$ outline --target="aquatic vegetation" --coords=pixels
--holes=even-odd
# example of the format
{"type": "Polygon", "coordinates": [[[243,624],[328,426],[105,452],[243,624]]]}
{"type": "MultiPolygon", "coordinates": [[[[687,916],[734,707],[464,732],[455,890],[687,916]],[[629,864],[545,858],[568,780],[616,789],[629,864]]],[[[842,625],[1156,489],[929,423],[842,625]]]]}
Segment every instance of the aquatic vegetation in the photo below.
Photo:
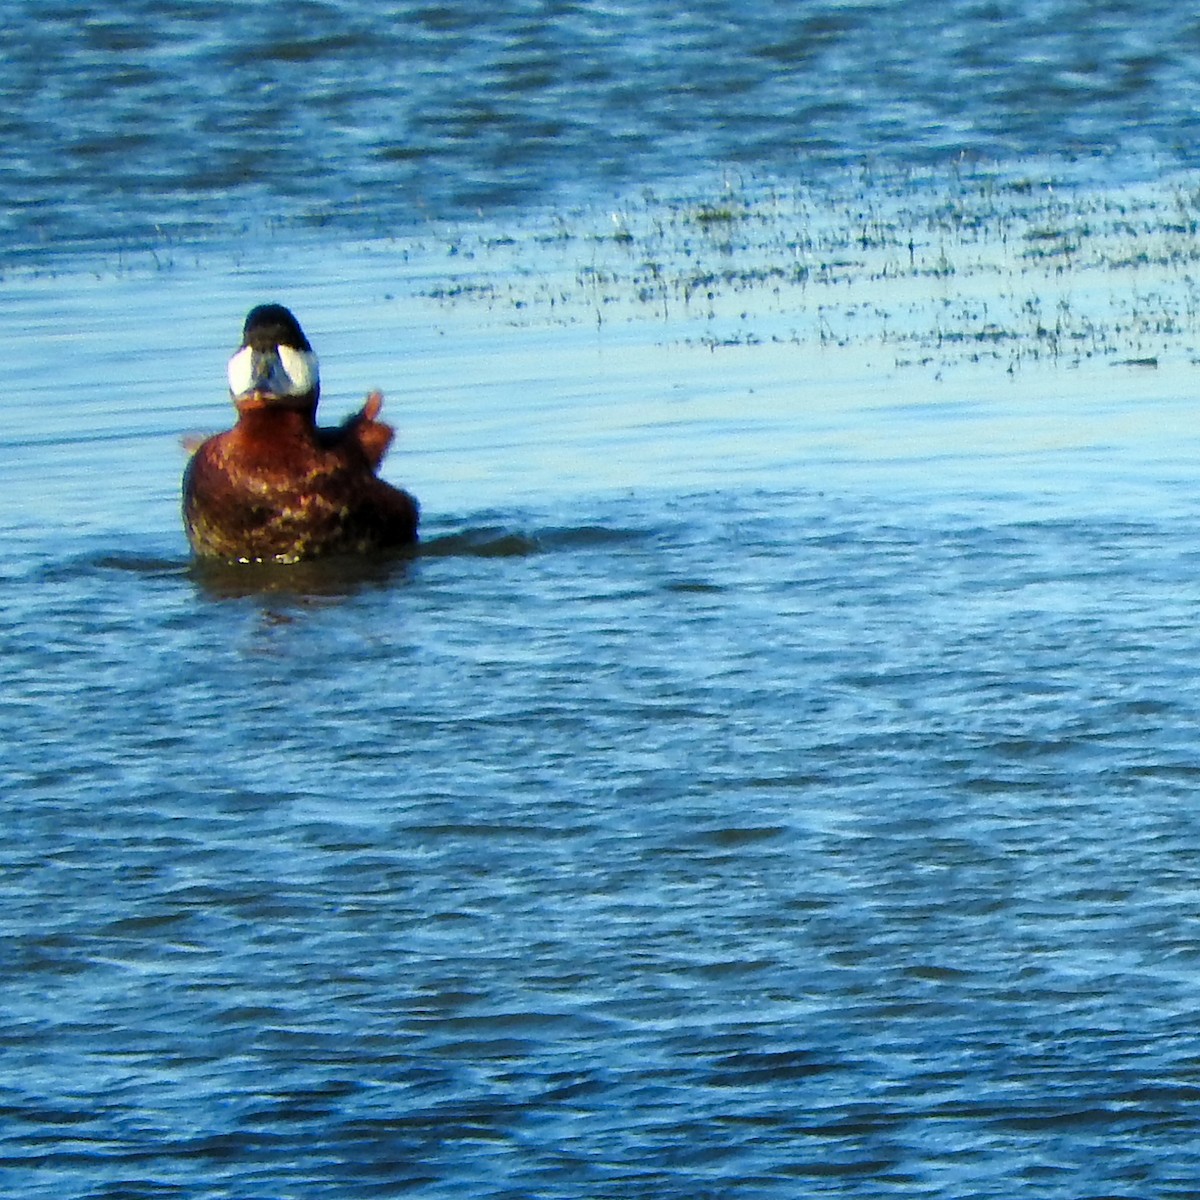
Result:
{"type": "Polygon", "coordinates": [[[684,189],[677,195],[648,190],[596,211],[559,212],[497,231],[456,229],[451,238],[454,269],[423,294],[445,305],[474,304],[504,323],[659,322],[662,340],[720,347],[772,342],[823,347],[866,346],[885,351],[895,365],[991,361],[1011,370],[1028,360],[1146,362],[1165,356],[1195,357],[1200,341],[1200,177],[1176,174],[1156,183],[1107,187],[1073,182],[1068,164],[1048,164],[1039,174],[1000,168],[884,176],[863,173],[809,186],[751,179],[724,180],[709,193],[684,189]]]}

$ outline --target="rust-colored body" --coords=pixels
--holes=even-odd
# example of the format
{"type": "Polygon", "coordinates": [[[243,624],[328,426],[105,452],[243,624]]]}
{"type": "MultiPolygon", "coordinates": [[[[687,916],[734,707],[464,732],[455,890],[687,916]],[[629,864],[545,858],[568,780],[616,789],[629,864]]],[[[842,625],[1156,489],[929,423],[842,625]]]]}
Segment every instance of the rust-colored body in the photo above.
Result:
{"type": "Polygon", "coordinates": [[[201,557],[229,560],[290,562],[336,554],[361,554],[401,548],[416,543],[419,508],[414,497],[378,478],[376,471],[392,439],[393,428],[378,419],[383,396],[373,392],[361,411],[336,428],[321,429],[315,424],[316,400],[290,404],[248,396],[237,402],[239,416],[235,428],[202,441],[188,465],[183,480],[183,519],[193,551],[201,557]]]}

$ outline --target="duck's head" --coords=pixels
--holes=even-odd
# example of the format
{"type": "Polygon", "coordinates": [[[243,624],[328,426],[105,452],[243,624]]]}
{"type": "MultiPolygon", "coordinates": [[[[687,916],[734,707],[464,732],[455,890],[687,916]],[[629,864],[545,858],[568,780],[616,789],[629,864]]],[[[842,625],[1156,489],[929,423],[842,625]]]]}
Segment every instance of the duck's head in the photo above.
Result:
{"type": "Polygon", "coordinates": [[[229,361],[227,373],[232,399],[239,412],[275,407],[315,411],[319,390],[319,371],[317,357],[294,315],[284,306],[277,304],[263,304],[252,309],[245,320],[241,346],[229,361]]]}

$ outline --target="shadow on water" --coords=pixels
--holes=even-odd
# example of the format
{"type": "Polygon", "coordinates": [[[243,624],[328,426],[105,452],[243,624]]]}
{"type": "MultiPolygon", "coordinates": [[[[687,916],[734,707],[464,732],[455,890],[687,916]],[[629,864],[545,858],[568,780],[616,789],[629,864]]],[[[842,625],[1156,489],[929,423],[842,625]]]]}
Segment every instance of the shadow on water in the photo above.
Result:
{"type": "Polygon", "coordinates": [[[387,589],[407,581],[422,560],[457,558],[522,558],[536,555],[550,548],[555,539],[532,535],[499,526],[483,526],[430,538],[409,552],[371,557],[335,557],[291,564],[206,562],[197,560],[190,564],[191,576],[206,595],[217,600],[257,598],[334,599],[347,598],[365,591],[387,589]]]}
{"type": "Polygon", "coordinates": [[[190,566],[190,573],[199,590],[210,599],[221,601],[251,599],[345,599],[364,591],[383,590],[406,579],[413,560],[412,554],[371,557],[338,557],[290,564],[193,561],[190,566]]]}
{"type": "Polygon", "coordinates": [[[112,571],[152,577],[169,577],[186,573],[190,561],[185,558],[138,554],[108,553],[90,559],[90,564],[101,571],[112,571]]]}
{"type": "Polygon", "coordinates": [[[634,542],[644,537],[644,531],[617,526],[590,524],[538,528],[531,532],[518,531],[499,524],[482,524],[422,542],[418,553],[421,558],[467,557],[472,558],[521,558],[562,550],[572,550],[634,542]]]}
{"type": "MultiPolygon", "coordinates": [[[[548,554],[634,544],[644,539],[647,530],[598,524],[553,526],[534,523],[531,531],[486,521],[428,538],[410,550],[389,555],[332,557],[296,563],[245,563],[210,561],[166,554],[109,552],[88,555],[82,565],[97,570],[147,578],[190,580],[204,597],[220,601],[252,599],[345,600],[367,591],[382,591],[410,581],[424,561],[463,559],[523,559],[548,554]]],[[[78,574],[80,560],[74,566],[61,568],[69,575],[78,574]]]]}
{"type": "Polygon", "coordinates": [[[538,537],[495,525],[486,525],[436,537],[421,543],[418,553],[420,558],[447,558],[460,557],[483,558],[520,558],[538,554],[544,548],[538,537]]]}

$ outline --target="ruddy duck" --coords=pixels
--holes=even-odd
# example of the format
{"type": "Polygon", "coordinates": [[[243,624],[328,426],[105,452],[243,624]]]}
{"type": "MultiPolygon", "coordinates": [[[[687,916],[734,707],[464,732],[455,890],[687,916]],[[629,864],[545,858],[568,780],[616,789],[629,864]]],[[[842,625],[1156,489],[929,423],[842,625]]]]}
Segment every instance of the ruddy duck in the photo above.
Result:
{"type": "Polygon", "coordinates": [[[375,474],[395,434],[392,427],[378,419],[383,399],[380,392],[370,393],[362,409],[335,428],[319,428],[316,423],[319,382],[318,359],[292,312],[280,304],[254,307],[245,320],[241,346],[228,363],[228,380],[238,419],[233,429],[202,441],[187,466],[183,480],[183,518],[189,542],[197,556],[227,560],[290,562],[336,554],[366,554],[415,544],[420,509],[414,496],[383,481],[375,474]]]}

